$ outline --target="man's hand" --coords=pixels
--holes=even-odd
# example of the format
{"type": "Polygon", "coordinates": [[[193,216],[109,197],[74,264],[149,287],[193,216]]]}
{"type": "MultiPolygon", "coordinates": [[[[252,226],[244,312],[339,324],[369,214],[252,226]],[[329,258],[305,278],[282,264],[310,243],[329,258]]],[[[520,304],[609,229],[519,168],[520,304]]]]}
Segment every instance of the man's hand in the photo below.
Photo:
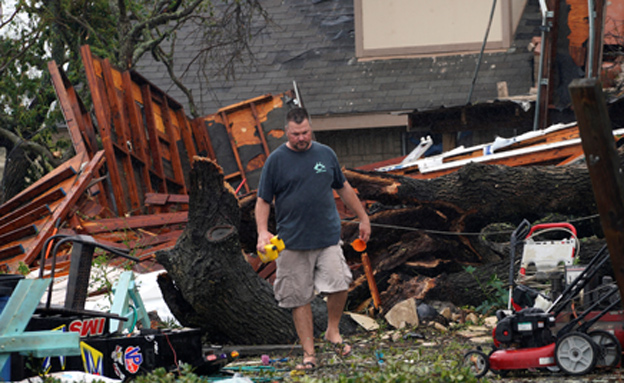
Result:
{"type": "Polygon", "coordinates": [[[274,236],[268,229],[268,221],[271,207],[270,204],[263,200],[262,198],[258,197],[256,203],[255,211],[255,215],[258,233],[257,247],[257,251],[264,254],[265,252],[264,246],[270,243],[270,239],[274,236]]]}
{"type": "Polygon", "coordinates": [[[257,251],[263,253],[265,253],[265,246],[270,243],[271,238],[273,238],[275,234],[273,234],[268,231],[263,231],[258,234],[257,251]]]}
{"type": "Polygon", "coordinates": [[[360,221],[359,226],[359,237],[362,241],[367,242],[370,238],[371,232],[371,228],[370,221],[368,216],[364,215],[360,221]]]}

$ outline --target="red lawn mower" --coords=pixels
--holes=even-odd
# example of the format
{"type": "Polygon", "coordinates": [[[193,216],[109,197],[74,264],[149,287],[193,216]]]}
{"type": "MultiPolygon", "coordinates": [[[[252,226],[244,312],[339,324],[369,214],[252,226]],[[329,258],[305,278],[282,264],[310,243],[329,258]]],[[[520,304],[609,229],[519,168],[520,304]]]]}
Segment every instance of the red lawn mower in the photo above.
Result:
{"type": "Polygon", "coordinates": [[[597,274],[610,258],[605,245],[585,267],[574,266],[573,261],[578,249],[575,229],[567,223],[530,226],[529,222],[524,220],[511,235],[510,269],[508,310],[497,310],[498,323],[493,332],[493,350],[487,355],[480,348],[466,352],[463,360],[464,366],[468,366],[476,377],[482,377],[490,370],[503,375],[511,370],[538,369],[558,370],[570,375],[582,375],[588,373],[598,366],[613,367],[619,364],[622,352],[620,343],[624,336],[624,311],[611,311],[621,306],[618,286],[607,277],[596,287],[597,274]],[[529,268],[537,275],[546,267],[557,268],[565,267],[564,275],[553,271],[549,296],[530,286],[514,282],[515,250],[522,241],[525,246],[518,281],[526,281],[529,268]],[[542,241],[535,241],[534,238],[539,231],[548,232],[562,230],[572,235],[571,239],[542,241]],[[574,308],[582,297],[584,311],[578,313],[574,308]]]}

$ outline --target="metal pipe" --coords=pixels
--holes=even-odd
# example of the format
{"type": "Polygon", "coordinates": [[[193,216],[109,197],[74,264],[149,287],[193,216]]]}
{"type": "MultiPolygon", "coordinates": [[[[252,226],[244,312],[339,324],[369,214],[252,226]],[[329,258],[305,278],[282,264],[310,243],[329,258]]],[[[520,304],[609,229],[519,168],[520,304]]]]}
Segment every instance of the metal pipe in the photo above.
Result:
{"type": "Polygon", "coordinates": [[[593,68],[595,44],[595,20],[596,16],[594,0],[588,0],[588,15],[589,23],[588,50],[586,66],[586,77],[589,78],[593,77],[593,68]]]}
{"type": "Polygon", "coordinates": [[[497,0],[494,0],[492,6],[489,20],[484,39],[482,43],[481,51],[480,52],[477,63],[477,66],[474,73],[471,86],[468,97],[466,103],[467,105],[471,103],[471,100],[478,73],[479,71],[484,51],[487,41],[492,22],[496,6],[497,0]]]}
{"type": "Polygon", "coordinates": [[[543,69],[545,46],[545,38],[546,32],[548,28],[548,11],[547,6],[545,0],[539,0],[540,8],[542,16],[541,38],[540,49],[540,56],[538,73],[537,86],[537,93],[536,97],[535,110],[533,130],[536,131],[539,125],[540,111],[540,105],[541,101],[543,69]]]}

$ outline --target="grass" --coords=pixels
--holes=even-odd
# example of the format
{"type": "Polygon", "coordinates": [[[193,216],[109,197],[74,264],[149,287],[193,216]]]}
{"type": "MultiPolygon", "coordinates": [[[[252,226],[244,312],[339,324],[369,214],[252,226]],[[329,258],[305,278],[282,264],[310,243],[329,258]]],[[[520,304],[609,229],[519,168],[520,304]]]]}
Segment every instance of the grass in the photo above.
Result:
{"type": "Polygon", "coordinates": [[[473,345],[461,341],[452,331],[445,335],[429,327],[390,333],[370,333],[349,337],[348,341],[353,345],[352,354],[346,357],[338,357],[327,343],[317,343],[317,354],[318,368],[303,373],[294,369],[296,365],[301,362],[300,357],[280,356],[270,356],[274,359],[289,358],[286,362],[275,364],[272,368],[255,370],[253,366],[260,367],[260,358],[251,358],[239,360],[229,365],[227,369],[232,372],[237,372],[256,382],[264,381],[269,382],[277,381],[314,383],[331,382],[347,383],[354,382],[479,382],[467,369],[460,365],[463,355],[473,345]]]}

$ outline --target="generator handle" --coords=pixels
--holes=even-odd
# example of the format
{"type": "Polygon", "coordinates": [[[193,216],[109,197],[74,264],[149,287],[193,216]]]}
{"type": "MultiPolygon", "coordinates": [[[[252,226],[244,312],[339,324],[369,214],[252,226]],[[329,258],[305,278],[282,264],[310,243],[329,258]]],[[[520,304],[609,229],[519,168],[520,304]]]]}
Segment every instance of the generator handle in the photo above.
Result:
{"type": "Polygon", "coordinates": [[[535,231],[544,229],[557,228],[566,229],[570,231],[574,236],[575,237],[577,237],[577,233],[576,228],[571,224],[566,222],[563,222],[559,223],[544,223],[533,226],[525,237],[525,239],[528,239],[535,231]]]}

